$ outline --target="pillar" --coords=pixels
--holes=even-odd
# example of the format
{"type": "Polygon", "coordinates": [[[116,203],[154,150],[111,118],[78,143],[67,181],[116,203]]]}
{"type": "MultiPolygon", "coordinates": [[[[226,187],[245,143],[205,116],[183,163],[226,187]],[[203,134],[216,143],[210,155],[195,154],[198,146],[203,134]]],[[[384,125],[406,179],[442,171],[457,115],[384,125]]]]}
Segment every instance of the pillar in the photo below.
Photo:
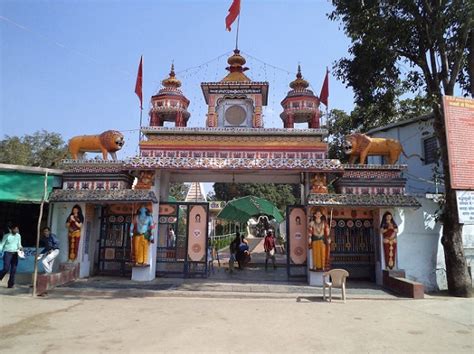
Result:
{"type": "Polygon", "coordinates": [[[309,128],[312,129],[316,129],[320,127],[320,121],[319,123],[320,117],[320,116],[319,112],[313,114],[311,119],[309,123],[309,128]]]}
{"type": "Polygon", "coordinates": [[[285,121],[285,128],[294,128],[294,118],[293,114],[289,113],[288,115],[287,113],[287,117],[285,121]]]}
{"type": "Polygon", "coordinates": [[[161,183],[162,185],[161,171],[157,170],[155,174],[154,186],[151,187],[151,189],[155,194],[158,200],[158,203],[152,205],[152,210],[153,220],[156,226],[153,230],[154,243],[150,243],[149,249],[149,253],[148,257],[150,266],[148,267],[132,267],[132,280],[137,281],[150,281],[156,278],[156,261],[157,251],[156,246],[159,241],[160,234],[158,228],[160,193],[161,183]]]}

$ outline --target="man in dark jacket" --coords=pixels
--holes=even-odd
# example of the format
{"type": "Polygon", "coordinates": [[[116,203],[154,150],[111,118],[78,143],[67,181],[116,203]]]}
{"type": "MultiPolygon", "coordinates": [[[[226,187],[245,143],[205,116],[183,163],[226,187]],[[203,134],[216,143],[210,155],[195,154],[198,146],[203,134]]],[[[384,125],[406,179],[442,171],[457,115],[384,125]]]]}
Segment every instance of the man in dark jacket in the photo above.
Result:
{"type": "Polygon", "coordinates": [[[42,234],[42,241],[44,248],[38,256],[37,259],[38,260],[42,259],[43,266],[46,273],[52,273],[53,266],[55,258],[59,255],[59,243],[56,235],[52,234],[49,227],[44,227],[42,234]]]}

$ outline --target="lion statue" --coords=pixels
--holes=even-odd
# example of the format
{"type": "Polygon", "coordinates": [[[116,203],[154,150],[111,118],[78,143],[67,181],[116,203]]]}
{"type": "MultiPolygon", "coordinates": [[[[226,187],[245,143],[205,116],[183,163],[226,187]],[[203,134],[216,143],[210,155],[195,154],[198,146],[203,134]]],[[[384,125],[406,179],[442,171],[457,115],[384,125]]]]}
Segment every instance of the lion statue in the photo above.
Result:
{"type": "Polygon", "coordinates": [[[367,156],[383,156],[387,158],[388,164],[395,164],[398,160],[401,153],[407,158],[410,158],[416,156],[423,160],[419,155],[415,154],[408,156],[406,155],[400,142],[394,139],[380,138],[373,138],[361,133],[356,133],[346,136],[344,147],[344,151],[346,155],[350,155],[349,163],[354,164],[359,156],[359,164],[365,164],[367,156]]]}
{"type": "Polygon", "coordinates": [[[99,135],[86,135],[73,137],[69,141],[69,151],[73,159],[83,159],[84,152],[102,152],[103,159],[107,161],[107,152],[111,155],[113,160],[117,160],[116,152],[122,148],[124,144],[124,136],[120,132],[113,130],[108,130],[99,135]]]}

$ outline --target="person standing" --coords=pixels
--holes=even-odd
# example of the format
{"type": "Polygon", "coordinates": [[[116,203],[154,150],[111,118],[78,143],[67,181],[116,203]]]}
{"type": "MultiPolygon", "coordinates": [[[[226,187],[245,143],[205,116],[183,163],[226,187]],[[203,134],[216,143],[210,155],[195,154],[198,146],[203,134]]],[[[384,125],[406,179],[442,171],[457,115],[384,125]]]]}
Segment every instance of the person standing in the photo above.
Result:
{"type": "Polygon", "coordinates": [[[49,227],[44,227],[42,234],[42,241],[44,245],[44,248],[38,256],[37,258],[38,262],[41,258],[43,266],[46,273],[52,273],[53,265],[56,258],[59,254],[59,243],[56,235],[52,234],[49,227]]]}
{"type": "Polygon", "coordinates": [[[4,251],[3,264],[3,269],[0,273],[0,282],[9,271],[10,275],[8,282],[8,288],[13,288],[14,286],[16,270],[18,263],[18,251],[22,251],[23,249],[21,242],[21,236],[19,233],[19,228],[17,225],[13,225],[10,232],[4,235],[0,244],[0,251],[4,251]]]}
{"type": "Polygon", "coordinates": [[[167,242],[167,247],[175,247],[176,245],[176,237],[173,226],[171,225],[169,226],[167,242]]]}
{"type": "Polygon", "coordinates": [[[275,238],[272,230],[268,230],[265,237],[264,242],[264,250],[266,254],[265,265],[265,270],[267,270],[268,264],[269,259],[271,259],[273,264],[273,268],[276,269],[275,256],[275,246],[276,246],[275,242],[275,238]]]}

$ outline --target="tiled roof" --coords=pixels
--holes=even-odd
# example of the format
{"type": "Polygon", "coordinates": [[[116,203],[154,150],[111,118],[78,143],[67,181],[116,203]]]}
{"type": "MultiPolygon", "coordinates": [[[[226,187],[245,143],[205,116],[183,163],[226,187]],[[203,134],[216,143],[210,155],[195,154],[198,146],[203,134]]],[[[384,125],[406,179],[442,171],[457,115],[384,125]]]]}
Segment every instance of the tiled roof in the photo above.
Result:
{"type": "Polygon", "coordinates": [[[404,195],[374,195],[364,194],[360,195],[350,194],[310,194],[308,198],[308,204],[313,205],[340,206],[363,206],[386,207],[413,207],[418,208],[422,206],[415,197],[404,195]]]}
{"type": "Polygon", "coordinates": [[[110,202],[148,202],[159,203],[154,192],[146,190],[132,190],[128,189],[122,190],[61,190],[53,190],[49,198],[50,202],[110,202]]]}

